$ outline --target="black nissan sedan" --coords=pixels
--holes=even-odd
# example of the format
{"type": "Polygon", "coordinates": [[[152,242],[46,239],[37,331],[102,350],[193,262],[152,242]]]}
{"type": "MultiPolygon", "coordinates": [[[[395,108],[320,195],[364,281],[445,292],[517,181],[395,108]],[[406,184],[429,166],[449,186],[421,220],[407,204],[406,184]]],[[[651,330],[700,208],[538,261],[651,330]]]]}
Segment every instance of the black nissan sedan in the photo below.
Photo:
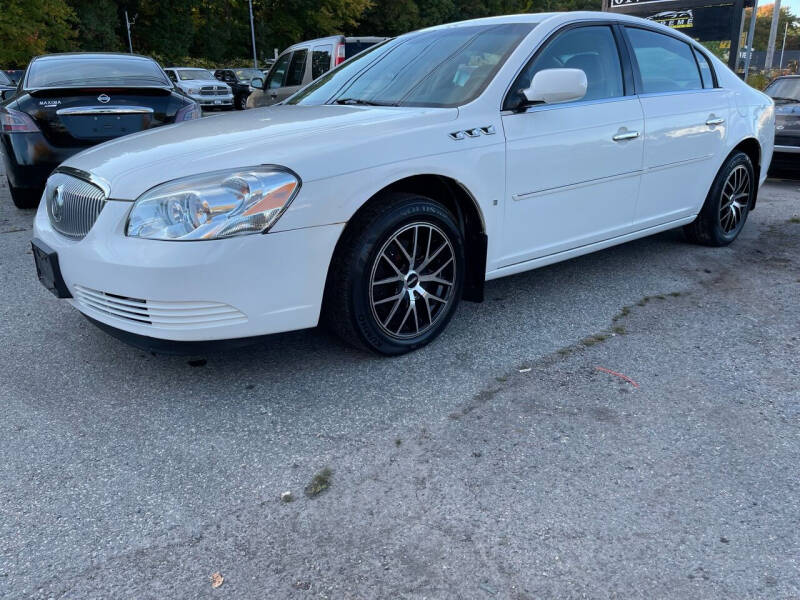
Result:
{"type": "Polygon", "coordinates": [[[126,54],[76,53],[47,55],[32,59],[16,95],[0,103],[0,146],[13,202],[18,208],[31,208],[37,206],[47,178],[55,167],[72,155],[95,144],[145,129],[201,117],[200,108],[194,101],[177,91],[160,66],[151,58],[126,54]]]}

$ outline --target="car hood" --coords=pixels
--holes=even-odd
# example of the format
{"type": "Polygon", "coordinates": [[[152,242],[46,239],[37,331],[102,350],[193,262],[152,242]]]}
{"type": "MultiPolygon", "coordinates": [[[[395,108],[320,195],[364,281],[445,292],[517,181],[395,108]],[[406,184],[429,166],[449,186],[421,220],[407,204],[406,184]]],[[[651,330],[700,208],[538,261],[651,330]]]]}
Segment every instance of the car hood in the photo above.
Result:
{"type": "Polygon", "coordinates": [[[434,152],[433,140],[448,141],[441,129],[458,116],[458,109],[406,107],[373,107],[324,105],[320,106],[275,106],[209,117],[137,133],[93,147],[67,160],[63,165],[86,171],[106,181],[110,187],[110,198],[132,200],[155,185],[181,177],[218,170],[232,169],[263,164],[276,164],[292,169],[306,182],[423,155],[422,149],[434,152]]]}

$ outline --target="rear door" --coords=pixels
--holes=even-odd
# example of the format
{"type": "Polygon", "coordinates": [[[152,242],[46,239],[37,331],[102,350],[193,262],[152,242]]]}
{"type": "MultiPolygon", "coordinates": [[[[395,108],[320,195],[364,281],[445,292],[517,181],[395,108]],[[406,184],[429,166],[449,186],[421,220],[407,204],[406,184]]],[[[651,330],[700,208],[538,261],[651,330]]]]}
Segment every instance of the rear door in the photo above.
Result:
{"type": "Polygon", "coordinates": [[[626,25],[625,30],[630,45],[639,98],[643,109],[645,122],[644,157],[640,197],[636,210],[635,227],[639,230],[664,224],[697,214],[702,205],[724,156],[730,105],[729,92],[716,86],[713,71],[707,58],[688,43],[669,34],[626,25]]]}

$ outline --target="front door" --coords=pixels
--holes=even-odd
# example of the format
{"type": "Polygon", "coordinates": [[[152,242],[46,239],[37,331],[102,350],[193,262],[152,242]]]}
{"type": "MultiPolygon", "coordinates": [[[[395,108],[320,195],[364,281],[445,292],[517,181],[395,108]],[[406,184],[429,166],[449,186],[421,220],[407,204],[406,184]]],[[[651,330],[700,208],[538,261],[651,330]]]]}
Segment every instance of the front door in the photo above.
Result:
{"type": "Polygon", "coordinates": [[[644,126],[641,105],[635,96],[627,95],[618,45],[622,41],[611,26],[588,24],[561,32],[535,55],[511,88],[512,92],[528,87],[535,73],[546,68],[575,68],[583,70],[587,76],[588,88],[584,99],[569,103],[532,106],[523,111],[507,110],[514,104],[504,103],[503,125],[507,143],[507,192],[502,254],[496,266],[506,266],[549,255],[619,236],[631,231],[641,174],[644,126]]]}

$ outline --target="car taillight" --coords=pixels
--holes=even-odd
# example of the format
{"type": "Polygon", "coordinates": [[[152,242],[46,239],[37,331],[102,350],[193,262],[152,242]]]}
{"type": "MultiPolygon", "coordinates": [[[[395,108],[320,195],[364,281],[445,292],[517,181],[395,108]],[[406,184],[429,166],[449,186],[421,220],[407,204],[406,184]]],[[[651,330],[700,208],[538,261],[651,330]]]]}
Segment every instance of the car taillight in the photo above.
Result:
{"type": "Polygon", "coordinates": [[[335,67],[345,61],[345,44],[338,44],[336,49],[335,67]]]}
{"type": "Polygon", "coordinates": [[[0,110],[0,123],[2,127],[2,131],[8,133],[31,133],[40,131],[32,118],[28,114],[5,107],[0,110]]]}
{"type": "Polygon", "coordinates": [[[180,109],[176,114],[175,123],[191,120],[198,119],[202,117],[202,112],[200,106],[196,103],[192,103],[180,109]]]}

